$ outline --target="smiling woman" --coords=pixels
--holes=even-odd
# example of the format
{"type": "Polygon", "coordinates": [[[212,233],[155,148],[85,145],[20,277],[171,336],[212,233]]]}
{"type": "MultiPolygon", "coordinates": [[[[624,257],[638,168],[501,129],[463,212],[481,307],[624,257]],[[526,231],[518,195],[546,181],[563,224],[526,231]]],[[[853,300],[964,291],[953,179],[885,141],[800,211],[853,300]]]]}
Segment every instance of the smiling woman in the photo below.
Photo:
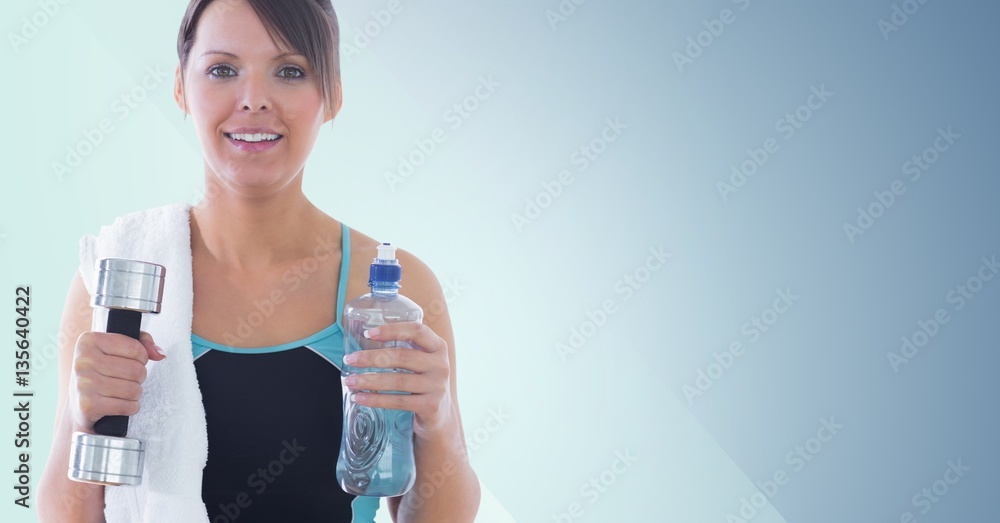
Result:
{"type": "Polygon", "coordinates": [[[175,99],[182,110],[194,118],[195,128],[204,151],[206,166],[218,175],[216,181],[250,196],[262,186],[284,185],[299,175],[315,142],[320,125],[332,120],[341,107],[337,20],[330,2],[301,2],[279,3],[251,1],[219,0],[191,2],[182,24],[177,46],[179,59],[175,84],[175,99]]]}
{"type": "Polygon", "coordinates": [[[368,264],[380,243],[323,213],[302,192],[303,169],[322,125],[337,117],[342,101],[338,55],[338,20],[329,0],[192,0],[178,34],[174,100],[185,115],[190,115],[203,150],[205,183],[211,195],[196,206],[176,204],[129,214],[81,242],[81,267],[72,281],[62,324],[58,413],[51,455],[38,490],[41,521],[247,522],[256,521],[303,521],[372,522],[380,499],[348,495],[336,481],[336,462],[341,435],[344,394],[364,390],[353,401],[366,406],[412,411],[417,480],[405,495],[385,499],[393,521],[472,522],[479,507],[478,478],[469,465],[457,400],[454,339],[442,289],[430,268],[402,248],[395,254],[406,271],[407,296],[431,314],[425,322],[384,325],[374,337],[380,342],[405,341],[416,349],[371,349],[355,367],[405,369],[408,373],[365,373],[349,384],[340,378],[344,352],[341,313],[347,301],[368,291],[368,264]],[[174,295],[164,295],[164,318],[149,318],[138,341],[116,334],[89,331],[88,302],[95,289],[89,280],[95,257],[128,257],[166,264],[174,295]],[[129,487],[74,483],[66,478],[72,432],[93,433],[96,420],[113,415],[131,416],[130,434],[149,439],[142,485],[129,487]],[[186,374],[196,392],[183,388],[186,374]]]}

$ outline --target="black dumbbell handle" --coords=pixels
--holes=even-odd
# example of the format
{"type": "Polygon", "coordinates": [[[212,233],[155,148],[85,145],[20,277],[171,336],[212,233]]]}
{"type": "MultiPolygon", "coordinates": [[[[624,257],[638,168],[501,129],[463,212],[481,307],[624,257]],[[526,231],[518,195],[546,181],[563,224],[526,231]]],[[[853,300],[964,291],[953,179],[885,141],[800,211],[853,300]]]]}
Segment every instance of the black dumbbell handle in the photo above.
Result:
{"type": "MultiPolygon", "coordinates": [[[[142,313],[138,311],[112,308],[108,312],[106,332],[122,334],[138,340],[140,335],[142,313]]],[[[101,418],[94,424],[94,429],[97,434],[109,436],[122,437],[127,436],[129,417],[120,415],[113,415],[101,418]]]]}

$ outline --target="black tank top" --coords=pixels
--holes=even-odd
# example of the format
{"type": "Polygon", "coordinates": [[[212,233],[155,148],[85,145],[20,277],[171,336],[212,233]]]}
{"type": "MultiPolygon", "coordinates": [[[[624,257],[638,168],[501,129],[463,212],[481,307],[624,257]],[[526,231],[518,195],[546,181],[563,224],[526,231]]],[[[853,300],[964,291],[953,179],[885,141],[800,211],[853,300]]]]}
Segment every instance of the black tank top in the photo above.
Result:
{"type": "Polygon", "coordinates": [[[342,430],[343,404],[340,370],[343,354],[343,336],[340,323],[346,289],[350,250],[348,228],[342,224],[343,234],[341,276],[336,304],[336,323],[309,337],[277,346],[247,349],[218,344],[192,334],[195,367],[206,415],[208,438],[208,458],[203,474],[202,496],[212,523],[293,522],[321,521],[351,523],[373,523],[380,498],[347,495],[336,482],[336,467],[342,430]]]}

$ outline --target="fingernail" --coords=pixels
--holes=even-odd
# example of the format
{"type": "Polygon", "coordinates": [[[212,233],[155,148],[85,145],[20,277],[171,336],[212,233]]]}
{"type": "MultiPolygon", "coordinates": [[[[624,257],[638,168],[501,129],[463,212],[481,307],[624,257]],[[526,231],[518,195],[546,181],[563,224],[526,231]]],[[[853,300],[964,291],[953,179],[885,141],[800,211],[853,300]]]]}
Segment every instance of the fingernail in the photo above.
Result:
{"type": "Polygon", "coordinates": [[[345,363],[349,364],[353,364],[357,362],[358,356],[356,353],[350,353],[352,354],[345,355],[343,359],[345,363]]]}
{"type": "Polygon", "coordinates": [[[156,352],[162,356],[166,357],[167,356],[163,349],[157,345],[154,344],[153,347],[156,352]]]}
{"type": "Polygon", "coordinates": [[[356,377],[352,375],[353,376],[349,376],[344,379],[346,385],[351,386],[356,385],[357,381],[356,377]]]}
{"type": "Polygon", "coordinates": [[[365,330],[363,334],[365,338],[371,339],[373,336],[377,336],[379,333],[380,328],[376,327],[376,328],[365,330]]]}

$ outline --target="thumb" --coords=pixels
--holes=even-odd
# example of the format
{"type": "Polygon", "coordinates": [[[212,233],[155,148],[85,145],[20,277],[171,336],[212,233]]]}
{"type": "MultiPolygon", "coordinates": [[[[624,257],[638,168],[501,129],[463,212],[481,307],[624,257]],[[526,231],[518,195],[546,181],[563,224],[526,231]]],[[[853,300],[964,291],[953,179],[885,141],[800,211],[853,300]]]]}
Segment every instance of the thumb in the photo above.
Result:
{"type": "Polygon", "coordinates": [[[146,349],[149,359],[155,361],[160,361],[166,358],[166,355],[160,347],[155,344],[151,335],[145,331],[141,331],[139,341],[146,349]]]}

